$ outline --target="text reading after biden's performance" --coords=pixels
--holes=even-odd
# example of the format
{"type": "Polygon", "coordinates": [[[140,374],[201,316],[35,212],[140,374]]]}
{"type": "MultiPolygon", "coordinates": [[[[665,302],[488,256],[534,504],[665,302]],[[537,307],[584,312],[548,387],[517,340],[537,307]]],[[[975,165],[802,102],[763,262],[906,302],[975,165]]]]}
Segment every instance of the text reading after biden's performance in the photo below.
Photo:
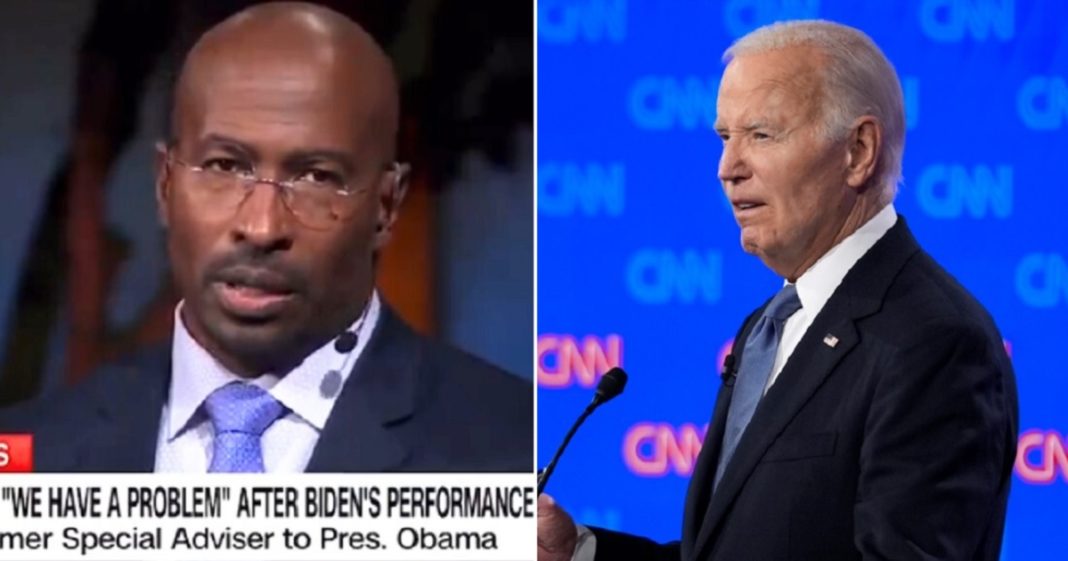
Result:
{"type": "Polygon", "coordinates": [[[245,477],[227,476],[199,477],[149,475],[7,476],[0,480],[0,559],[61,560],[188,559],[191,554],[203,553],[220,560],[263,559],[265,551],[277,559],[379,559],[384,560],[453,559],[461,552],[464,559],[527,560],[534,549],[535,492],[531,475],[317,475],[245,477]]]}

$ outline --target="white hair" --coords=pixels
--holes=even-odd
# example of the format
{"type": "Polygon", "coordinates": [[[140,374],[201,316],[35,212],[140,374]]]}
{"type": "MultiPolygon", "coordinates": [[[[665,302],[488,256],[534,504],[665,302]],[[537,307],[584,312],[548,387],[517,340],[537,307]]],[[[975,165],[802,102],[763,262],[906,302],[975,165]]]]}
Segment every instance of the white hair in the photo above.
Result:
{"type": "Polygon", "coordinates": [[[821,68],[823,91],[823,116],[825,131],[831,138],[842,140],[856,118],[867,115],[875,117],[882,127],[883,141],[875,171],[875,180],[884,188],[885,202],[891,202],[900,179],[905,136],[905,124],[903,94],[895,69],[877,45],[864,33],[854,28],[825,20],[800,20],[774,23],[754,30],[734,42],[723,54],[725,64],[737,57],[797,46],[809,46],[817,49],[826,56],[826,63],[821,68]]]}

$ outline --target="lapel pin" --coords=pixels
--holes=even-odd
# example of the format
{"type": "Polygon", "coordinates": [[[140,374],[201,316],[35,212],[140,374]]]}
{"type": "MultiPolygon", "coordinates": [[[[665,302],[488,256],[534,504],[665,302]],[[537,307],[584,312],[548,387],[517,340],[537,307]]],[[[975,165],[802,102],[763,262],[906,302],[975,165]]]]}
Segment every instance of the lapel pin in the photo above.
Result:
{"type": "Polygon", "coordinates": [[[823,341],[828,347],[835,348],[839,341],[837,337],[832,334],[828,334],[824,337],[823,341]]]}

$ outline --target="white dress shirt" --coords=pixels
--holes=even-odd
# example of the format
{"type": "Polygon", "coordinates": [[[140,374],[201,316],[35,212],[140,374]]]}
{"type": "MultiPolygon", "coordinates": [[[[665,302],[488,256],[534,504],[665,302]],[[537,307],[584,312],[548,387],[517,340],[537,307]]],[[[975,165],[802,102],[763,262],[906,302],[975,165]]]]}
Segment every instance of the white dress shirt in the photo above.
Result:
{"type": "MultiPolygon", "coordinates": [[[[776,355],[772,371],[765,388],[765,393],[777,379],[787,361],[810,326],[851,269],[897,221],[897,214],[892,204],[885,207],[856,231],[833,247],[797,279],[796,284],[798,296],[802,307],[787,319],[776,355]]],[[[596,536],[585,526],[577,524],[579,535],[572,561],[593,561],[596,547],[596,536]]],[[[789,281],[784,281],[784,286],[788,285],[789,281]]]]}
{"type": "Polygon", "coordinates": [[[343,354],[334,349],[334,339],[305,358],[299,366],[286,373],[268,373],[251,380],[246,380],[227,370],[193,339],[185,327],[180,315],[181,303],[177,306],[172,347],[172,371],[169,396],[163,407],[155,463],[155,472],[206,473],[213,454],[214,427],[200,405],[215,390],[234,381],[246,381],[264,389],[287,408],[287,412],[264,432],[261,439],[265,471],[269,473],[300,473],[304,471],[337,398],[356,361],[366,346],[380,315],[380,303],[377,293],[372,293],[362,319],[357,319],[350,327],[357,335],[357,344],[350,352],[343,354]]]}
{"type": "MultiPolygon", "coordinates": [[[[857,230],[831,249],[798,278],[796,282],[797,293],[802,307],[787,319],[776,355],[775,361],[765,389],[765,393],[775,382],[788,359],[817,316],[850,270],[897,221],[897,213],[890,203],[857,230]]],[[[784,280],[784,286],[790,284],[784,280]]]]}

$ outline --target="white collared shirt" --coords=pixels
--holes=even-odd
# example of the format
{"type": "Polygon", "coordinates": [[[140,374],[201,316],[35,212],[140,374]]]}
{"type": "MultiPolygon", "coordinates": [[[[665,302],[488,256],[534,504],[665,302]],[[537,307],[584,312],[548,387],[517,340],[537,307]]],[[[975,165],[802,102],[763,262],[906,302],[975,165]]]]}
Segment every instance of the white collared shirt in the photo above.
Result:
{"type": "Polygon", "coordinates": [[[370,298],[362,322],[359,318],[349,327],[357,333],[357,344],[350,352],[343,354],[334,349],[334,339],[305,358],[300,365],[284,375],[269,373],[248,381],[227,370],[191,337],[180,316],[181,303],[177,306],[172,347],[172,371],[169,396],[163,407],[156,453],[155,472],[206,473],[213,454],[214,427],[200,405],[216,389],[234,381],[246,381],[264,389],[287,408],[287,413],[264,432],[261,440],[265,470],[269,473],[302,473],[306,467],[325,424],[345,382],[366,345],[380,315],[380,303],[376,291],[370,298]]]}
{"type": "MultiPolygon", "coordinates": [[[[831,249],[796,280],[798,296],[802,307],[787,319],[772,371],[765,389],[765,393],[777,379],[787,361],[815,319],[851,269],[896,223],[898,217],[893,205],[889,204],[858,229],[831,249]]],[[[582,524],[576,524],[579,536],[571,561],[593,561],[596,549],[596,535],[582,524]]],[[[788,285],[789,281],[784,281],[784,286],[788,285]]]]}
{"type": "MultiPolygon", "coordinates": [[[[774,384],[790,356],[815,319],[851,269],[897,221],[897,215],[893,205],[889,204],[858,229],[831,249],[796,280],[797,293],[802,307],[787,319],[776,355],[775,361],[765,389],[765,393],[774,384]]],[[[784,281],[784,286],[788,285],[789,281],[784,281]]]]}

